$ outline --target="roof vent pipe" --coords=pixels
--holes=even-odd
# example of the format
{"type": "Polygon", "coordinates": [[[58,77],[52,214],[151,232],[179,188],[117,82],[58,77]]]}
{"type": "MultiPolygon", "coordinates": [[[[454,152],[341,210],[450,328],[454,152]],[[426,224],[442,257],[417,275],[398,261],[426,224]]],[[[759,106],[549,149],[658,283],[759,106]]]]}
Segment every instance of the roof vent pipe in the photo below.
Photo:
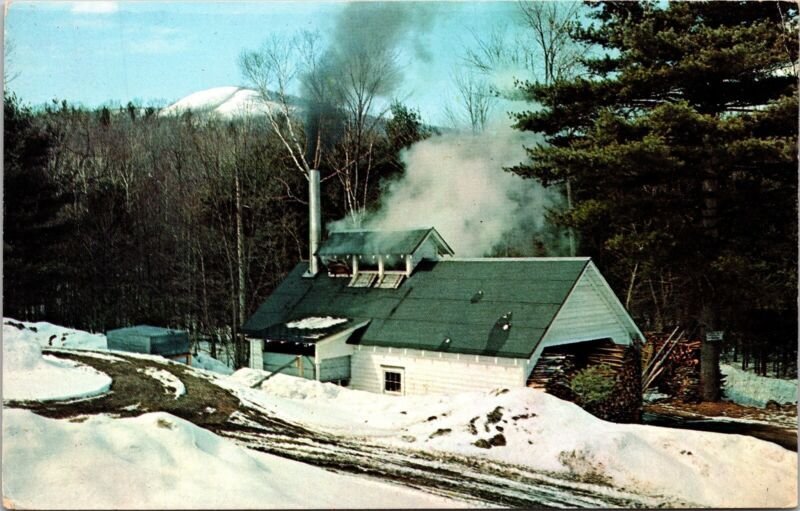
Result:
{"type": "Polygon", "coordinates": [[[315,277],[319,271],[319,263],[317,254],[321,240],[321,215],[320,192],[320,176],[318,170],[310,170],[308,178],[309,186],[309,267],[304,277],[315,277]]]}

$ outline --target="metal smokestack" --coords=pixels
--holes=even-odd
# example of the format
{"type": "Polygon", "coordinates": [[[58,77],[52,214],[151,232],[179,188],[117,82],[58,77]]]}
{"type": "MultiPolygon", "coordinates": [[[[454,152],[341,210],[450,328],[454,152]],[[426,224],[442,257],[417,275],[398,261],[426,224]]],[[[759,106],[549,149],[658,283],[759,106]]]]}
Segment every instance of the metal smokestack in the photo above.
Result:
{"type": "Polygon", "coordinates": [[[314,277],[319,271],[319,261],[316,254],[319,248],[321,240],[321,215],[320,192],[320,175],[318,170],[309,170],[309,184],[309,266],[307,271],[303,276],[310,277],[314,277]]]}

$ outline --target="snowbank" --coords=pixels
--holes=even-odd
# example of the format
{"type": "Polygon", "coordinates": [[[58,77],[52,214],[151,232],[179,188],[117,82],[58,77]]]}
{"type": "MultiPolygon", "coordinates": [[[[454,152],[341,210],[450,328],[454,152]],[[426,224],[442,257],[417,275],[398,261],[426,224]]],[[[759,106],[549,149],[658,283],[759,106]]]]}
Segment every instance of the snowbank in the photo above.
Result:
{"type": "Polygon", "coordinates": [[[42,355],[41,348],[35,337],[27,334],[25,330],[11,329],[4,325],[3,336],[3,398],[13,400],[47,400],[81,398],[97,395],[108,391],[112,382],[110,377],[89,367],[75,362],[42,355]]]}
{"type": "Polygon", "coordinates": [[[104,334],[94,334],[79,330],[71,329],[45,322],[21,322],[4,316],[3,321],[3,338],[11,337],[18,339],[33,341],[44,347],[48,346],[78,349],[107,349],[107,342],[104,334]]]}
{"type": "MultiPolygon", "coordinates": [[[[614,424],[597,419],[577,406],[536,390],[523,388],[485,393],[474,392],[447,396],[387,396],[362,392],[278,374],[263,383],[259,390],[239,387],[240,396],[285,419],[321,428],[334,433],[368,437],[372,440],[408,448],[481,457],[542,470],[567,473],[585,480],[607,482],[643,493],[672,496],[701,506],[722,507],[791,507],[797,504],[797,454],[770,443],[745,436],[671,429],[652,426],[614,424]]],[[[235,372],[227,381],[248,386],[264,376],[264,372],[248,369],[235,372]]]]}
{"type": "MultiPolygon", "coordinates": [[[[107,350],[107,340],[105,334],[95,334],[56,325],[46,322],[24,322],[5,317],[3,321],[3,339],[9,338],[20,339],[34,342],[43,347],[60,347],[72,349],[101,350],[107,350]]],[[[226,375],[232,374],[233,370],[222,362],[204,353],[200,353],[192,357],[192,366],[198,368],[226,375]]],[[[113,360],[122,360],[108,355],[113,360]]],[[[101,357],[97,353],[89,356],[101,357]]]]}
{"type": "Polygon", "coordinates": [[[20,508],[94,509],[279,508],[370,508],[457,507],[459,502],[352,476],[336,474],[297,462],[248,450],[172,415],[161,413],[152,413],[129,419],[112,419],[106,416],[93,416],[80,423],[42,418],[26,410],[6,409],[3,413],[3,485],[4,501],[20,508]]]}
{"type": "Polygon", "coordinates": [[[773,400],[780,404],[797,402],[798,381],[758,376],[752,373],[727,364],[720,364],[721,371],[726,377],[724,391],[727,398],[734,402],[742,405],[763,407],[768,401],[773,400]]]}
{"type": "Polygon", "coordinates": [[[229,367],[223,362],[203,353],[192,355],[191,366],[197,368],[225,375],[229,375],[233,373],[233,369],[229,367]]]}

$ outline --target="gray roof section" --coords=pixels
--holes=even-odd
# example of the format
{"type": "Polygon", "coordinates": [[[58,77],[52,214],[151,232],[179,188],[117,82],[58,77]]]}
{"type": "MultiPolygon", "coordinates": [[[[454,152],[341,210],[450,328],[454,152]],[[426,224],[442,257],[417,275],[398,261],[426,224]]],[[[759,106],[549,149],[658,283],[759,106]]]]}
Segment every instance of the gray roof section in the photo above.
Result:
{"type": "Polygon", "coordinates": [[[318,251],[318,256],[369,255],[405,255],[414,253],[429,236],[434,240],[441,254],[453,254],[452,250],[434,228],[394,231],[382,231],[360,230],[339,231],[331,232],[327,239],[318,251]]]}
{"type": "Polygon", "coordinates": [[[332,278],[322,274],[312,279],[302,277],[308,264],[302,263],[295,268],[243,327],[246,334],[261,337],[270,326],[307,317],[328,315],[349,318],[355,322],[369,320],[370,324],[358,340],[363,345],[393,347],[517,358],[526,358],[531,355],[588,263],[589,258],[531,258],[527,259],[494,259],[423,261],[398,289],[349,288],[347,278],[332,278]],[[511,327],[504,330],[502,316],[511,312],[511,327]]]}
{"type": "Polygon", "coordinates": [[[134,326],[121,328],[107,331],[107,334],[129,334],[150,337],[154,337],[177,334],[178,333],[185,333],[185,331],[147,325],[138,325],[134,326]]]}
{"type": "Polygon", "coordinates": [[[106,333],[108,348],[114,350],[126,351],[171,356],[189,353],[190,349],[190,344],[187,332],[180,330],[175,330],[147,325],[140,325],[136,326],[111,330],[106,333]]]}

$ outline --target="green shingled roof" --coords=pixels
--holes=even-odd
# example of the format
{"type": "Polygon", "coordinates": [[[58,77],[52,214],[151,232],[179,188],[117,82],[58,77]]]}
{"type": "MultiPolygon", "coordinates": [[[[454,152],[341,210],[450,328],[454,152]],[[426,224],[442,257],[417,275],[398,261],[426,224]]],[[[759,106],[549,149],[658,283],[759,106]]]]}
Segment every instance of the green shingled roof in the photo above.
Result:
{"type": "Polygon", "coordinates": [[[356,321],[371,320],[359,341],[361,345],[393,347],[517,358],[526,358],[531,355],[586,266],[588,259],[569,258],[533,259],[498,259],[422,261],[411,276],[397,289],[348,288],[348,278],[334,278],[321,274],[312,279],[301,277],[307,266],[306,262],[299,264],[242,328],[247,335],[261,337],[268,327],[309,316],[330,316],[346,317],[356,321]],[[511,312],[511,328],[503,330],[501,316],[511,312]]]}
{"type": "Polygon", "coordinates": [[[357,230],[332,232],[318,251],[319,256],[373,255],[404,255],[411,254],[430,236],[437,245],[441,254],[453,254],[452,250],[433,227],[422,229],[395,231],[383,231],[357,230]]]}

